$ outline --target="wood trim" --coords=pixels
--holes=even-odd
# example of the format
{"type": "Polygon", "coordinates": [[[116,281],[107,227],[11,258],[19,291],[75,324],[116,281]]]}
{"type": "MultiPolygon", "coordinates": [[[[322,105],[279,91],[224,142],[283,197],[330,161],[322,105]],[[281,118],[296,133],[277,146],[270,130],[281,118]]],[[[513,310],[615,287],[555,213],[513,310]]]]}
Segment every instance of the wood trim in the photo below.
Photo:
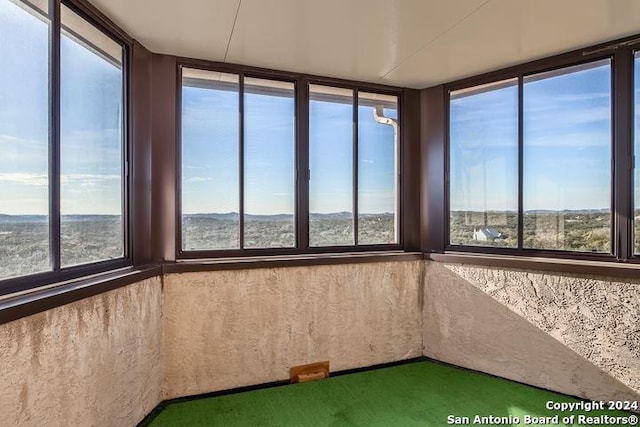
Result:
{"type": "Polygon", "coordinates": [[[440,251],[444,250],[448,222],[445,213],[447,205],[446,195],[447,181],[445,175],[446,154],[445,150],[446,126],[446,99],[444,86],[440,85],[429,89],[423,90],[421,94],[421,114],[420,159],[422,159],[420,184],[421,182],[421,247],[424,252],[440,251]]]}
{"type": "Polygon", "coordinates": [[[176,100],[178,88],[177,81],[177,68],[175,57],[155,54],[152,57],[151,96],[152,171],[151,197],[152,203],[151,240],[152,261],[157,262],[174,260],[176,251],[175,235],[176,225],[176,187],[177,183],[176,168],[176,153],[177,147],[175,143],[177,129],[176,122],[176,100]]]}
{"type": "Polygon", "coordinates": [[[6,323],[87,298],[157,276],[162,273],[160,265],[148,265],[140,267],[129,267],[80,279],[51,285],[41,288],[10,295],[0,298],[0,324],[6,323]]]}
{"type": "Polygon", "coordinates": [[[582,275],[600,276],[604,278],[616,277],[637,279],[640,274],[640,264],[634,263],[603,261],[592,261],[586,260],[531,257],[516,255],[512,256],[506,255],[474,254],[459,252],[447,252],[425,254],[425,259],[441,263],[450,263],[494,267],[505,269],[533,270],[553,274],[564,274],[568,273],[582,275]]]}
{"type": "Polygon", "coordinates": [[[134,266],[150,262],[152,258],[150,241],[151,237],[152,208],[151,201],[152,163],[151,97],[152,93],[151,79],[152,75],[152,54],[140,44],[135,42],[132,49],[132,57],[130,75],[131,81],[130,104],[130,114],[131,120],[129,145],[130,155],[129,167],[130,179],[130,207],[129,216],[131,239],[131,247],[130,252],[134,266]]]}
{"type": "Polygon", "coordinates": [[[618,260],[626,260],[634,258],[634,216],[634,133],[634,52],[628,48],[616,52],[612,60],[611,116],[612,136],[612,161],[611,165],[612,205],[612,249],[618,260]]]}
{"type": "Polygon", "coordinates": [[[149,264],[138,267],[125,267],[107,272],[43,286],[39,288],[22,291],[0,297],[0,324],[12,321],[87,298],[163,274],[225,270],[323,265],[404,261],[425,259],[423,254],[418,252],[408,253],[397,251],[395,252],[376,252],[341,254],[330,254],[298,256],[237,258],[172,262],[161,264],[149,264]]]}
{"type": "Polygon", "coordinates": [[[401,203],[401,237],[403,237],[403,245],[406,251],[420,250],[421,237],[420,232],[420,216],[424,205],[421,200],[420,177],[421,156],[415,154],[420,152],[420,127],[421,113],[420,90],[407,89],[403,94],[401,108],[401,126],[402,142],[399,153],[401,162],[400,179],[401,203]]]}
{"type": "Polygon", "coordinates": [[[180,261],[173,263],[164,263],[162,268],[163,274],[194,272],[264,268],[291,267],[326,265],[383,262],[390,262],[420,260],[424,259],[424,255],[419,252],[404,252],[400,251],[378,252],[368,252],[358,253],[309,254],[301,255],[246,257],[242,258],[236,257],[194,260],[190,261],[180,261]]]}

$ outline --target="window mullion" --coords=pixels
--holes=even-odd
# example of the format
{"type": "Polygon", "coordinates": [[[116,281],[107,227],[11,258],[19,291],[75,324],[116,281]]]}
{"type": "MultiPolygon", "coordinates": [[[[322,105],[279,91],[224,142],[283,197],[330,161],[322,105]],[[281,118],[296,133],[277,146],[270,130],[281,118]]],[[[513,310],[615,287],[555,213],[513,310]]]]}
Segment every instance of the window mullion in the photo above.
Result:
{"type": "Polygon", "coordinates": [[[358,226],[359,221],[358,204],[358,180],[359,176],[358,165],[358,146],[359,140],[358,111],[359,102],[358,95],[359,91],[357,89],[353,91],[353,159],[352,157],[353,165],[353,221],[354,245],[358,247],[359,235],[358,226]]]}
{"type": "Polygon", "coordinates": [[[524,173],[523,169],[524,163],[524,115],[523,111],[524,102],[523,97],[524,91],[523,76],[519,74],[518,79],[518,200],[517,235],[517,249],[522,251],[524,244],[524,222],[523,205],[524,173]]]}
{"type": "Polygon", "coordinates": [[[244,175],[245,177],[244,168],[245,163],[244,148],[244,97],[245,99],[244,90],[244,83],[245,77],[242,72],[239,76],[239,246],[241,250],[244,249],[244,218],[245,214],[244,203],[244,175]]]}
{"type": "Polygon", "coordinates": [[[296,103],[297,101],[296,112],[297,118],[296,122],[297,130],[297,139],[296,192],[297,207],[296,212],[297,234],[297,248],[305,250],[309,248],[309,196],[310,174],[309,151],[309,85],[305,78],[297,82],[296,103]]]}
{"type": "Polygon", "coordinates": [[[614,209],[613,246],[614,254],[618,260],[626,260],[630,258],[633,252],[633,235],[632,231],[633,221],[632,203],[633,175],[633,157],[632,142],[633,116],[632,112],[633,74],[633,67],[632,52],[627,49],[620,49],[615,54],[613,60],[612,92],[614,96],[612,106],[612,113],[614,126],[612,138],[612,169],[613,173],[612,180],[612,205],[614,209]]]}
{"type": "Polygon", "coordinates": [[[132,58],[131,50],[128,46],[123,49],[123,69],[124,73],[122,83],[122,104],[121,119],[123,124],[121,132],[121,137],[124,144],[122,148],[121,163],[121,177],[122,181],[121,186],[121,196],[122,236],[124,237],[123,258],[133,259],[132,246],[132,234],[131,230],[132,214],[130,195],[130,191],[132,179],[131,158],[132,160],[131,131],[132,127],[130,103],[130,74],[132,58]]]}
{"type": "Polygon", "coordinates": [[[49,0],[49,9],[51,14],[50,37],[49,47],[50,51],[50,60],[49,65],[50,69],[49,88],[50,97],[49,150],[50,154],[49,163],[49,176],[50,188],[49,199],[50,233],[50,255],[53,271],[59,271],[61,265],[60,242],[61,238],[60,233],[60,130],[61,104],[61,74],[60,57],[61,0],[49,0]]]}

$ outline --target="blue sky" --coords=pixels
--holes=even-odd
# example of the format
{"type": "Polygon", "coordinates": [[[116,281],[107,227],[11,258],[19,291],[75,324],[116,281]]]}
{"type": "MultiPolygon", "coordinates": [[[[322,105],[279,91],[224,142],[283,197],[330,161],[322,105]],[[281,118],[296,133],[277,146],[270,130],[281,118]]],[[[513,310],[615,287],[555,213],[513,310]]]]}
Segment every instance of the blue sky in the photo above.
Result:
{"type": "MultiPolygon", "coordinates": [[[[247,214],[265,214],[294,213],[294,187],[295,141],[295,127],[294,114],[295,104],[292,90],[291,97],[279,97],[250,93],[246,90],[244,123],[245,141],[245,210],[247,214]]],[[[221,185],[214,181],[213,186],[221,185]]]]}
{"type": "Polygon", "coordinates": [[[19,214],[44,214],[48,212],[48,185],[47,181],[48,165],[48,28],[44,23],[24,12],[19,7],[8,1],[1,1],[0,6],[0,57],[4,58],[0,71],[0,164],[0,213],[19,214]]]}
{"type": "MultiPolygon", "coordinates": [[[[239,204],[238,185],[238,93],[230,91],[183,87],[183,148],[183,213],[237,212],[239,204]]],[[[294,101],[291,97],[265,95],[245,92],[245,201],[247,214],[292,214],[294,210],[294,146],[295,142],[294,101]]],[[[310,183],[310,211],[321,213],[352,211],[352,112],[349,104],[312,101],[310,107],[310,183]]],[[[391,126],[379,124],[374,121],[372,107],[360,106],[359,111],[360,152],[359,161],[360,199],[359,208],[361,213],[394,212],[393,147],[393,130],[391,126]]],[[[396,118],[396,110],[385,110],[385,114],[396,118]]]]}
{"type": "MultiPolygon", "coordinates": [[[[339,103],[316,100],[311,100],[310,105],[310,167],[311,171],[310,192],[310,212],[321,213],[339,212],[344,211],[349,212],[353,210],[353,191],[352,186],[353,176],[353,107],[351,103],[339,103]]],[[[360,213],[369,213],[394,212],[394,162],[393,127],[376,123],[373,119],[373,107],[360,105],[358,109],[359,154],[358,163],[358,184],[359,188],[358,207],[360,213]]],[[[384,115],[397,118],[397,109],[384,109],[384,115]]]]}
{"type": "MultiPolygon", "coordinates": [[[[394,131],[392,126],[378,123],[374,120],[374,108],[367,106],[359,106],[358,113],[358,207],[360,214],[385,212],[390,213],[395,211],[394,170],[394,131]]],[[[397,119],[397,109],[385,108],[383,115],[397,119]]]]}
{"type": "MultiPolygon", "coordinates": [[[[0,72],[0,151],[0,214],[48,214],[48,107],[48,25],[10,1],[0,1],[0,54],[4,60],[0,72]]],[[[117,214],[121,212],[121,114],[120,93],[122,85],[120,69],[68,37],[63,36],[61,50],[62,64],[61,109],[61,208],[63,214],[117,214]]],[[[184,164],[183,175],[183,206],[186,213],[215,212],[237,212],[239,208],[238,181],[238,104],[237,93],[185,88],[183,99],[184,164]]],[[[295,141],[294,102],[293,97],[271,96],[247,92],[245,102],[245,209],[250,214],[294,213],[294,145],[295,141]]],[[[332,133],[334,127],[347,125],[351,130],[351,118],[342,111],[344,104],[330,104],[318,109],[313,104],[311,120],[321,127],[313,137],[317,144],[312,159],[312,187],[319,212],[351,211],[351,136],[332,133]]],[[[374,123],[371,107],[360,107],[360,212],[393,212],[393,135],[391,127],[374,123]]]]}
{"type": "MultiPolygon", "coordinates": [[[[610,67],[604,66],[525,84],[525,93],[525,209],[585,209],[610,207],[610,67]]],[[[48,210],[48,26],[10,1],[1,1],[0,6],[0,54],[3,59],[0,76],[0,214],[46,214],[48,210]]],[[[116,214],[121,212],[120,183],[121,70],[65,36],[62,41],[62,211],[71,214],[116,214]]],[[[516,90],[515,86],[456,99],[451,104],[451,207],[455,210],[515,210],[517,206],[517,149],[516,90]]],[[[208,91],[186,88],[183,105],[185,130],[184,203],[186,213],[238,211],[238,99],[234,92],[208,91]]],[[[247,93],[246,106],[246,201],[248,214],[293,213],[293,179],[293,99],[247,93]]],[[[349,105],[314,101],[310,103],[312,179],[310,185],[312,212],[351,211],[351,117],[349,105]]],[[[393,139],[391,127],[373,122],[371,107],[359,107],[360,157],[360,212],[393,212],[393,139]]],[[[385,110],[386,115],[395,116],[395,110],[385,110]]],[[[636,112],[636,135],[640,126],[636,112]]],[[[636,66],[636,82],[640,75],[636,66]]]]}
{"type": "Polygon", "coordinates": [[[309,140],[311,178],[310,183],[310,212],[322,213],[335,212],[353,212],[353,192],[352,188],[353,172],[353,105],[349,103],[333,103],[315,100],[310,100],[310,142],[309,140]]]}
{"type": "MultiPolygon", "coordinates": [[[[524,210],[602,209],[610,207],[611,169],[611,80],[609,63],[599,63],[596,67],[548,78],[525,80],[524,91],[524,210]]],[[[513,85],[451,100],[451,210],[513,210],[517,210],[517,85],[513,85]]]]}
{"type": "MultiPolygon", "coordinates": [[[[0,55],[3,59],[3,65],[0,69],[0,153],[0,214],[48,214],[48,208],[48,70],[48,25],[12,2],[0,0],[0,55]]],[[[63,35],[61,49],[62,68],[61,141],[61,208],[63,214],[121,214],[120,192],[121,184],[121,72],[119,68],[63,35]]]]}

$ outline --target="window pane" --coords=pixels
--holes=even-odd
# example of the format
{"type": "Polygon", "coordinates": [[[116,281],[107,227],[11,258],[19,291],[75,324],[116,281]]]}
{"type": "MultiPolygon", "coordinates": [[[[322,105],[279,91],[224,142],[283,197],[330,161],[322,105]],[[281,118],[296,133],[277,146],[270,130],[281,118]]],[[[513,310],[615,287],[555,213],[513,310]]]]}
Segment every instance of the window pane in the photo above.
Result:
{"type": "Polygon", "coordinates": [[[311,176],[309,187],[309,241],[311,246],[354,245],[353,220],[353,91],[310,84],[309,127],[309,156],[311,176]]]}
{"type": "Polygon", "coordinates": [[[49,18],[41,12],[24,3],[17,1],[0,0],[0,57],[2,61],[0,68],[0,160],[0,279],[51,270],[49,255],[49,217],[48,150],[49,114],[48,67],[49,18]]]}
{"type": "Polygon", "coordinates": [[[634,146],[633,151],[635,158],[635,164],[634,175],[635,179],[634,218],[633,222],[634,226],[635,253],[640,255],[640,166],[638,163],[640,160],[640,53],[636,51],[634,63],[634,91],[634,110],[633,114],[634,118],[634,146]]]}
{"type": "Polygon", "coordinates": [[[184,68],[183,73],[182,102],[182,249],[187,250],[236,249],[240,248],[239,233],[240,190],[239,184],[239,79],[237,75],[184,68]]]}
{"type": "Polygon", "coordinates": [[[294,84],[283,82],[251,78],[245,78],[244,125],[245,144],[244,149],[244,167],[245,187],[244,194],[245,208],[244,219],[245,223],[244,248],[295,247],[294,215],[295,197],[294,190],[295,168],[295,115],[294,84]]]}
{"type": "Polygon", "coordinates": [[[611,68],[609,59],[593,63],[526,77],[524,82],[524,163],[523,167],[524,179],[523,199],[524,207],[524,247],[544,249],[611,253],[611,68]]]}
{"type": "Polygon", "coordinates": [[[517,80],[513,79],[456,91],[450,94],[449,161],[450,188],[449,239],[451,245],[461,245],[507,247],[516,247],[518,239],[518,98],[517,80]]]}
{"type": "Polygon", "coordinates": [[[358,244],[391,244],[398,243],[398,178],[398,152],[399,134],[397,110],[397,97],[360,92],[358,96],[358,244]]]}
{"type": "Polygon", "coordinates": [[[61,266],[67,266],[118,258],[124,256],[124,236],[122,195],[123,153],[123,84],[122,47],[97,30],[63,5],[61,12],[63,30],[61,39],[61,266]]]}

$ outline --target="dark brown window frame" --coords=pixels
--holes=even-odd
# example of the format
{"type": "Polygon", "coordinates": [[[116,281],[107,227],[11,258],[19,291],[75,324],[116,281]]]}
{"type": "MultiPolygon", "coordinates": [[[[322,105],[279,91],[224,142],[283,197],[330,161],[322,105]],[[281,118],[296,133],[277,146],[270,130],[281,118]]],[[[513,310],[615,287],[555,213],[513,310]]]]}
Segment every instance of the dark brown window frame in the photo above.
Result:
{"type": "MultiPolygon", "coordinates": [[[[421,90],[395,87],[230,64],[158,55],[159,64],[152,64],[157,57],[134,40],[85,0],[63,0],[65,4],[89,22],[126,47],[125,68],[127,146],[125,152],[129,157],[126,170],[130,188],[126,200],[129,234],[127,239],[128,255],[126,259],[83,265],[55,273],[50,272],[0,281],[0,296],[17,291],[17,296],[0,300],[0,324],[162,274],[237,268],[253,268],[420,259],[500,267],[621,277],[637,277],[640,255],[631,255],[627,259],[610,257],[603,262],[589,254],[571,253],[549,254],[549,258],[508,253],[504,256],[488,255],[484,247],[477,252],[452,253],[445,245],[445,228],[448,224],[444,167],[448,167],[445,133],[448,107],[443,85],[421,90]],[[233,254],[227,259],[193,259],[175,263],[169,258],[175,247],[172,241],[166,252],[163,239],[170,240],[173,227],[162,230],[151,212],[162,203],[152,202],[149,185],[153,182],[153,192],[161,193],[164,189],[151,172],[151,129],[154,125],[151,93],[162,87],[165,69],[152,72],[152,66],[170,64],[173,71],[176,62],[190,67],[227,72],[245,71],[267,79],[279,79],[283,77],[330,86],[352,88],[357,86],[369,92],[390,93],[398,96],[401,137],[398,155],[402,166],[399,185],[401,240],[404,246],[394,253],[386,252],[379,245],[368,248],[321,248],[317,251],[294,251],[301,256],[268,257],[274,252],[268,248],[254,259],[233,254]],[[570,262],[586,254],[588,259],[570,262]],[[156,242],[153,237],[158,235],[163,238],[156,242]],[[628,262],[625,266],[611,261],[628,262]],[[130,70],[134,59],[137,66],[130,70]],[[408,252],[411,248],[422,252],[408,252]]],[[[503,79],[528,70],[532,72],[594,59],[609,52],[618,65],[613,73],[617,95],[613,99],[615,147],[614,158],[615,176],[626,177],[618,191],[625,197],[618,197],[615,206],[616,236],[623,236],[614,244],[626,249],[621,253],[633,253],[633,225],[631,217],[617,218],[633,211],[633,56],[640,41],[637,35],[450,83],[445,87],[468,86],[503,79]]],[[[304,134],[308,129],[308,105],[297,105],[298,132],[304,134]]],[[[166,117],[175,107],[172,100],[157,115],[166,117]]],[[[298,164],[304,166],[304,144],[299,144],[298,164]]],[[[303,186],[297,193],[298,203],[307,203],[303,186]]],[[[60,7],[61,0],[49,0],[50,7],[60,7]]],[[[307,85],[299,86],[299,92],[306,91],[308,96],[307,85]]],[[[59,39],[51,51],[59,51],[59,39]]],[[[206,258],[211,254],[206,253],[192,258],[206,258]]],[[[172,140],[168,153],[174,148],[172,140]]],[[[307,223],[301,220],[300,229],[307,223]]]]}
{"type": "Polygon", "coordinates": [[[460,80],[444,85],[444,212],[444,246],[439,250],[434,248],[434,252],[455,252],[472,254],[505,255],[520,257],[531,257],[569,259],[615,262],[639,262],[640,258],[633,253],[633,131],[633,63],[634,47],[640,40],[636,37],[630,37],[503,69],[460,80]],[[523,212],[522,208],[523,180],[523,81],[526,76],[593,62],[606,59],[611,59],[611,115],[612,119],[611,138],[611,210],[612,216],[611,239],[612,250],[610,254],[557,250],[548,250],[523,248],[523,212]],[[450,189],[449,178],[450,158],[449,153],[450,137],[450,95],[453,91],[501,81],[508,79],[517,79],[518,85],[518,248],[503,248],[479,246],[452,245],[449,240],[450,214],[450,189]]]}
{"type": "MultiPolygon", "coordinates": [[[[82,0],[49,0],[49,13],[47,17],[49,21],[49,129],[49,251],[52,269],[46,272],[24,275],[0,280],[0,296],[32,289],[56,282],[64,282],[132,266],[132,242],[130,224],[130,186],[131,168],[129,160],[132,155],[130,101],[130,67],[132,56],[133,40],[94,7],[82,0]],[[124,241],[124,257],[67,267],[61,267],[60,200],[60,168],[61,68],[60,46],[63,29],[61,23],[61,5],[68,8],[123,48],[122,78],[123,76],[122,95],[123,146],[122,151],[122,206],[124,241]]],[[[92,45],[89,41],[82,39],[85,44],[92,45]]],[[[35,7],[25,4],[40,13],[35,7]]],[[[97,52],[101,50],[94,46],[97,52]]]]}
{"type": "MultiPolygon", "coordinates": [[[[403,212],[404,208],[403,185],[403,163],[404,139],[402,130],[405,126],[402,108],[403,104],[403,88],[389,86],[253,67],[184,58],[179,58],[177,62],[176,83],[176,145],[175,156],[176,178],[175,182],[176,196],[175,229],[176,260],[240,257],[272,256],[377,251],[395,251],[404,249],[404,229],[403,212]],[[186,251],[182,249],[182,218],[181,199],[182,161],[181,157],[182,139],[181,135],[182,127],[182,68],[235,74],[239,75],[240,119],[240,206],[242,211],[244,190],[242,178],[244,174],[243,162],[244,130],[244,99],[243,82],[245,77],[288,82],[294,83],[295,91],[295,175],[294,179],[295,203],[294,219],[295,217],[296,245],[291,248],[265,248],[208,250],[186,251]],[[363,92],[396,96],[398,101],[398,120],[400,124],[398,158],[400,172],[397,183],[399,206],[396,218],[398,225],[398,243],[392,244],[324,246],[316,247],[309,245],[309,211],[309,88],[311,84],[354,90],[354,127],[357,126],[358,93],[363,92]]],[[[357,129],[354,129],[354,163],[357,162],[357,129]]],[[[242,234],[243,213],[240,211],[240,233],[242,234]]],[[[357,200],[354,209],[354,224],[357,220],[357,200]]],[[[352,184],[356,188],[357,177],[352,184]]],[[[354,170],[354,176],[357,172],[357,166],[354,170]]],[[[354,190],[354,199],[358,195],[354,190]]]]}

